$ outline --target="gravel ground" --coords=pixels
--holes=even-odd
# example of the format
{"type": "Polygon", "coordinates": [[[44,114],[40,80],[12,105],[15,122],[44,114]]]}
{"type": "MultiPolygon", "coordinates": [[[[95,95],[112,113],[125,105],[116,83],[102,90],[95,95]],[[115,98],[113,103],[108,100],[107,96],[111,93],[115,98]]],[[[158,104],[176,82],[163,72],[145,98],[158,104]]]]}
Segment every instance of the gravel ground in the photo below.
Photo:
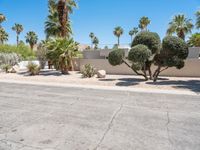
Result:
{"type": "Polygon", "coordinates": [[[162,77],[157,81],[159,82],[154,83],[151,81],[145,82],[143,78],[139,76],[129,75],[107,75],[105,79],[99,79],[95,77],[91,78],[82,78],[81,74],[78,72],[72,72],[71,71],[69,75],[63,75],[56,71],[42,71],[40,75],[36,76],[28,76],[27,73],[10,74],[0,73],[0,80],[19,81],[27,81],[43,83],[69,84],[88,85],[104,86],[121,87],[136,88],[140,88],[149,90],[153,90],[157,89],[162,90],[171,90],[184,91],[188,91],[200,94],[200,78],[193,78],[171,77],[162,77]]]}

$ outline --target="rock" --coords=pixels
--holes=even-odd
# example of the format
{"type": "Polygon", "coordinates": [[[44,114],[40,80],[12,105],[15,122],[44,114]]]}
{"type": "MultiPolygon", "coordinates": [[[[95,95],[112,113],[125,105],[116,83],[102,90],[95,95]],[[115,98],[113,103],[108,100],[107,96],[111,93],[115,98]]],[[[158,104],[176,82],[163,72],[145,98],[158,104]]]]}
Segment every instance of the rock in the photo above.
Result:
{"type": "Polygon", "coordinates": [[[106,71],[104,70],[99,70],[97,73],[97,77],[100,78],[105,78],[106,76],[106,71]]]}
{"type": "Polygon", "coordinates": [[[15,73],[20,71],[20,67],[17,65],[13,66],[12,68],[15,73]]]}

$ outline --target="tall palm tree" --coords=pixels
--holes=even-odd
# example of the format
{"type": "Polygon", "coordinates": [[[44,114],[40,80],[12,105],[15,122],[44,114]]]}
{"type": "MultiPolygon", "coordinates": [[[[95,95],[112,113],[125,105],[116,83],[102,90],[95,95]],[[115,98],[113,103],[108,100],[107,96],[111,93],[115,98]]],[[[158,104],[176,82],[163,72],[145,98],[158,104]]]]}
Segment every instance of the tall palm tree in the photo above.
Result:
{"type": "Polygon", "coordinates": [[[6,17],[2,14],[0,12],[0,26],[1,24],[1,23],[5,21],[6,19],[6,17]]]}
{"type": "Polygon", "coordinates": [[[133,40],[133,36],[137,34],[139,32],[138,29],[139,28],[134,27],[133,29],[129,31],[129,35],[131,36],[131,43],[133,40]]]}
{"type": "Polygon", "coordinates": [[[8,41],[8,35],[2,27],[0,27],[0,44],[4,44],[4,42],[8,41]]]}
{"type": "Polygon", "coordinates": [[[12,28],[12,30],[16,32],[16,36],[17,46],[19,43],[19,37],[20,33],[24,30],[22,25],[20,24],[16,24],[15,22],[15,24],[12,28]]]}
{"type": "Polygon", "coordinates": [[[95,36],[93,39],[92,43],[95,45],[94,49],[98,49],[99,39],[95,36]]]}
{"type": "Polygon", "coordinates": [[[120,38],[124,31],[123,30],[120,26],[119,26],[115,28],[113,32],[115,36],[116,36],[118,41],[117,40],[118,47],[120,44],[120,38]]]}
{"type": "Polygon", "coordinates": [[[194,26],[191,21],[191,19],[187,19],[184,15],[179,14],[179,15],[174,16],[173,20],[169,23],[169,26],[167,32],[168,35],[173,35],[171,34],[176,33],[178,37],[182,38],[184,41],[185,39],[186,34],[191,33],[191,29],[192,30],[194,26]]]}
{"type": "Polygon", "coordinates": [[[147,17],[145,16],[141,18],[139,22],[139,27],[142,31],[146,31],[147,30],[147,26],[151,23],[150,19],[147,17]]]}
{"type": "Polygon", "coordinates": [[[25,37],[26,41],[27,44],[28,42],[30,46],[33,51],[33,48],[36,43],[37,45],[38,37],[35,32],[31,31],[30,32],[29,31],[25,37]]]}
{"type": "MultiPolygon", "coordinates": [[[[45,23],[45,30],[46,36],[47,38],[52,37],[69,37],[72,32],[72,31],[69,18],[68,15],[65,17],[67,17],[64,23],[64,25],[60,23],[58,8],[58,4],[57,0],[49,0],[49,14],[45,23]],[[63,32],[63,30],[65,24],[65,28],[63,32]],[[62,35],[66,34],[65,35],[65,36],[62,35]]],[[[68,7],[67,15],[69,13],[73,13],[73,8],[77,6],[74,0],[67,0],[65,3],[67,9],[68,7]]],[[[62,10],[61,7],[60,9],[62,10]]]]}
{"type": "Polygon", "coordinates": [[[65,37],[69,36],[69,33],[67,31],[66,26],[69,22],[69,13],[72,13],[73,11],[73,7],[76,7],[76,2],[73,0],[59,0],[57,5],[57,9],[59,22],[61,26],[61,37],[65,37]]]}
{"type": "Polygon", "coordinates": [[[95,36],[93,32],[92,31],[89,35],[89,36],[91,39],[91,48],[93,48],[93,40],[95,36]]]}
{"type": "MultiPolygon", "coordinates": [[[[49,0],[49,14],[47,18],[47,21],[45,23],[45,28],[46,38],[48,39],[50,37],[61,37],[61,25],[59,21],[57,8],[57,4],[56,0],[49,0]]],[[[68,35],[72,34],[71,25],[70,26],[70,21],[68,21],[68,23],[66,25],[66,30],[68,34],[68,35]]]]}
{"type": "Polygon", "coordinates": [[[196,12],[197,22],[196,20],[196,25],[197,29],[200,29],[200,10],[196,12]]]}

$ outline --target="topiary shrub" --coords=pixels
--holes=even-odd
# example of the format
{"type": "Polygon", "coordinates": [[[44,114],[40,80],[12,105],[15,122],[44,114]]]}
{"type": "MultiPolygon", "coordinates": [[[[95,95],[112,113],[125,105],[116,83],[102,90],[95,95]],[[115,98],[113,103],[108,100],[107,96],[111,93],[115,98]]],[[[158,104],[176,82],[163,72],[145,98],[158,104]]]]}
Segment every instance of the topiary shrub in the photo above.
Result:
{"type": "Polygon", "coordinates": [[[27,69],[31,76],[38,75],[39,75],[40,69],[40,67],[36,64],[32,62],[29,62],[27,66],[27,69]]]}
{"type": "Polygon", "coordinates": [[[122,50],[115,50],[110,53],[108,59],[109,63],[114,66],[123,64],[124,63],[130,68],[138,75],[142,75],[145,79],[145,80],[152,79],[156,81],[160,73],[170,67],[175,67],[178,69],[180,69],[184,67],[184,60],[187,58],[188,54],[188,46],[186,42],[181,39],[177,37],[172,36],[168,36],[164,38],[161,45],[159,36],[155,33],[149,32],[141,32],[134,38],[132,46],[133,46],[129,52],[128,57],[129,62],[127,62],[127,58],[125,58],[124,51],[122,50]],[[152,75],[151,67],[153,63],[158,67],[152,75]],[[148,75],[147,73],[148,70],[148,75]]]}
{"type": "Polygon", "coordinates": [[[144,32],[140,32],[140,33],[136,35],[133,41],[131,46],[133,47],[139,44],[142,44],[148,47],[149,49],[150,51],[151,49],[152,54],[156,54],[160,52],[161,45],[161,41],[159,35],[157,33],[145,31],[144,32]]]}
{"type": "Polygon", "coordinates": [[[85,66],[84,64],[82,71],[81,72],[83,77],[86,78],[90,78],[94,76],[95,74],[95,69],[92,65],[88,64],[86,64],[85,66]]]}
{"type": "Polygon", "coordinates": [[[119,49],[115,50],[109,53],[108,60],[110,64],[114,66],[119,65],[120,65],[124,62],[123,59],[125,56],[125,52],[123,50],[119,49]]]}
{"type": "Polygon", "coordinates": [[[160,73],[165,70],[169,68],[170,67],[175,67],[178,69],[180,69],[184,67],[184,60],[187,58],[189,50],[188,51],[188,46],[186,42],[180,38],[173,36],[168,36],[164,38],[162,44],[162,49],[160,54],[156,55],[155,60],[155,65],[159,66],[158,67],[154,74],[154,81],[156,81],[160,73]],[[162,70],[163,66],[165,68],[162,70]]]}

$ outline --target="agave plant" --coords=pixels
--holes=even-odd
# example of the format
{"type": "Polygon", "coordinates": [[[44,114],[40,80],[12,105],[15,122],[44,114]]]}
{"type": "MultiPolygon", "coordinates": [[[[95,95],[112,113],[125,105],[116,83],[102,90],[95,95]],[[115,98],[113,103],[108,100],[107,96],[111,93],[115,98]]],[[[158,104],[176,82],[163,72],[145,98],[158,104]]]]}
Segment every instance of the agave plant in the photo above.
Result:
{"type": "Polygon", "coordinates": [[[68,74],[69,69],[70,70],[74,70],[73,61],[72,59],[80,54],[78,50],[78,43],[77,43],[72,39],[69,40],[65,38],[55,38],[57,39],[49,40],[45,45],[47,49],[47,59],[53,62],[54,66],[57,70],[61,70],[62,74],[68,74]]]}

